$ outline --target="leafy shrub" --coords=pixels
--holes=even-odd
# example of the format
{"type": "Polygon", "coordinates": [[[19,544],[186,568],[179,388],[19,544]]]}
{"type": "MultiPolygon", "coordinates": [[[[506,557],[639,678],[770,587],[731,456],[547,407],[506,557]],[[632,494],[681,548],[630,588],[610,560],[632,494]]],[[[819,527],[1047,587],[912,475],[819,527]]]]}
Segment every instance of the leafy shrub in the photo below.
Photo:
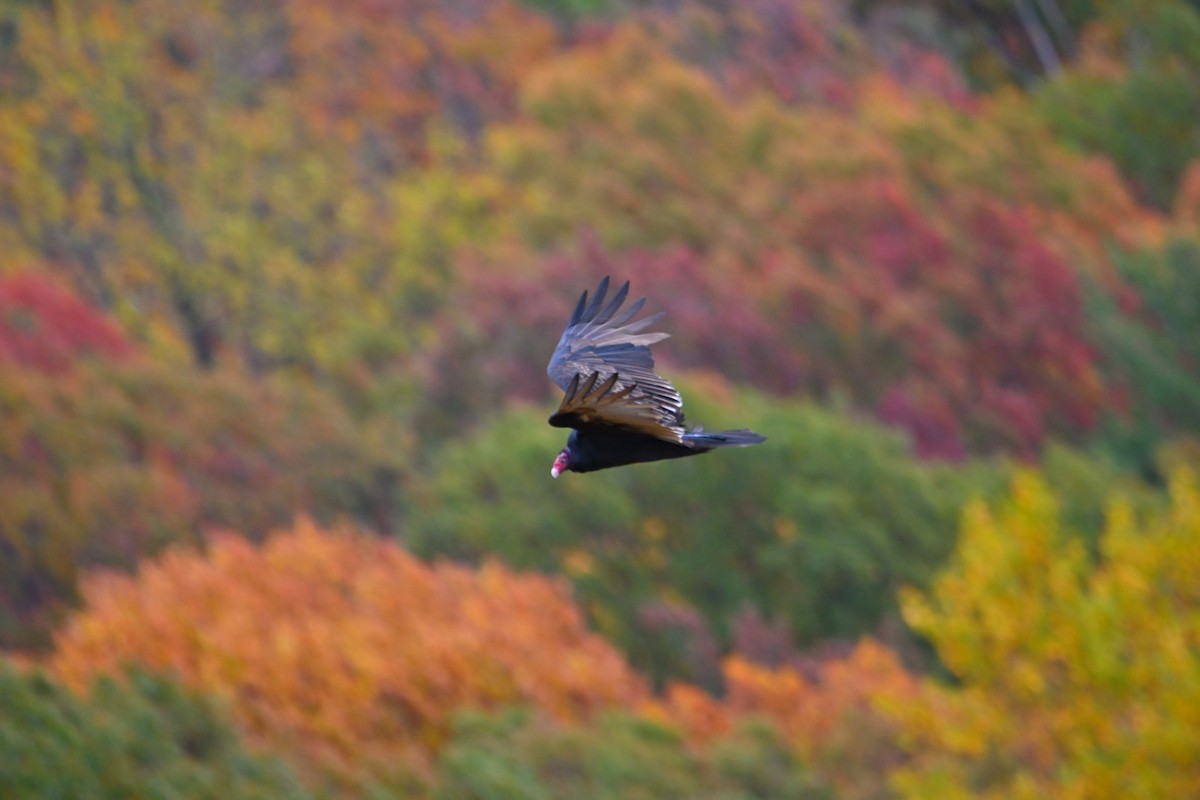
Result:
{"type": "Polygon", "coordinates": [[[14,362],[47,372],[56,373],[66,369],[81,357],[92,356],[110,360],[118,360],[132,353],[132,346],[117,325],[43,272],[28,271],[9,275],[0,275],[0,361],[14,362]]]}
{"type": "Polygon", "coordinates": [[[137,576],[97,575],[83,587],[85,607],[61,628],[51,663],[55,672],[75,686],[130,662],[175,672],[185,684],[229,698],[231,712],[245,730],[344,780],[369,771],[372,764],[402,761],[409,755],[430,752],[445,742],[451,715],[458,709],[530,704],[561,720],[584,719],[601,708],[634,704],[645,695],[641,681],[609,644],[588,631],[562,582],[516,573],[491,562],[476,570],[444,563],[425,565],[392,543],[342,527],[328,532],[302,519],[291,530],[278,532],[259,548],[233,533],[214,537],[205,553],[180,548],[142,566],[137,576]]]}
{"type": "Polygon", "coordinates": [[[1195,577],[1200,566],[1200,498],[1194,478],[1182,471],[1172,478],[1170,506],[1138,517],[1120,496],[1113,496],[1098,559],[1091,559],[1081,541],[1064,529],[1055,496],[1032,475],[1019,477],[1009,501],[994,509],[975,502],[964,512],[962,536],[955,557],[927,593],[908,591],[902,600],[906,619],[933,642],[955,685],[929,683],[918,697],[894,705],[913,762],[900,773],[897,785],[910,797],[983,793],[989,796],[1071,797],[1188,796],[1200,791],[1196,731],[1200,729],[1200,600],[1195,577]]]}
{"type": "Polygon", "coordinates": [[[768,437],[766,445],[671,462],[551,479],[547,470],[564,439],[562,432],[546,426],[539,411],[516,408],[443,448],[427,473],[414,479],[406,536],[417,553],[475,560],[495,556],[514,566],[570,575],[594,624],[657,678],[684,675],[701,680],[716,664],[686,663],[690,656],[663,633],[681,623],[685,640],[705,628],[727,643],[730,623],[748,605],[785,622],[788,634],[801,642],[868,632],[894,609],[894,591],[904,583],[922,583],[953,546],[956,490],[940,491],[940,472],[919,466],[899,437],[869,423],[801,404],[735,394],[720,381],[695,377],[680,383],[690,418],[711,428],[746,425],[768,437]],[[699,611],[699,629],[686,616],[699,611]]]}
{"type": "Polygon", "coordinates": [[[606,798],[636,798],[670,800],[686,797],[743,800],[791,797],[819,800],[833,796],[829,789],[812,777],[772,726],[762,723],[746,723],[703,747],[692,748],[675,729],[625,712],[606,713],[589,725],[563,726],[519,709],[491,715],[465,714],[455,719],[452,743],[439,757],[436,783],[431,795],[436,800],[602,800],[606,798]]]}
{"type": "Polygon", "coordinates": [[[0,795],[15,800],[87,798],[121,800],[132,797],[162,800],[173,798],[266,800],[270,798],[309,798],[315,796],[300,783],[293,770],[278,759],[250,752],[231,724],[220,715],[211,700],[184,690],[173,682],[140,670],[95,680],[83,699],[40,672],[24,672],[4,664],[0,669],[0,795]]]}
{"type": "Polygon", "coordinates": [[[326,394],[302,386],[274,381],[254,381],[233,372],[194,373],[140,358],[117,364],[79,363],[67,374],[51,374],[14,363],[0,364],[0,642],[28,647],[44,644],[48,626],[75,600],[78,571],[95,566],[130,568],[144,555],[156,553],[169,543],[198,541],[206,525],[236,526],[255,538],[304,510],[321,517],[350,513],[386,528],[390,491],[397,472],[396,456],[386,452],[326,394]]]}
{"type": "Polygon", "coordinates": [[[836,796],[845,800],[868,800],[892,796],[887,784],[887,771],[904,760],[900,744],[900,728],[888,711],[891,705],[914,698],[920,689],[917,678],[903,667],[893,651],[872,640],[862,640],[847,653],[818,660],[766,668],[735,655],[722,663],[726,692],[719,700],[685,684],[672,684],[655,711],[684,729],[691,740],[707,742],[733,731],[740,720],[759,718],[773,722],[786,741],[820,780],[836,789],[836,796]]]}
{"type": "Polygon", "coordinates": [[[1102,446],[1131,467],[1156,480],[1162,478],[1157,459],[1159,449],[1170,437],[1200,437],[1200,323],[1200,313],[1194,300],[1200,293],[1200,236],[1176,235],[1161,247],[1120,253],[1116,261],[1123,277],[1136,294],[1136,302],[1120,306],[1102,292],[1091,291],[1087,321],[1101,347],[1103,366],[1120,393],[1103,426],[1102,446]]]}
{"type": "Polygon", "coordinates": [[[1192,3],[1166,0],[1143,6],[1117,4],[1106,9],[1105,17],[1084,32],[1084,51],[1077,66],[1038,88],[1035,97],[1037,111],[1064,139],[1084,149],[1105,154],[1113,160],[1142,197],[1160,209],[1170,209],[1187,164],[1200,152],[1200,62],[1194,43],[1200,35],[1200,13],[1192,3]]]}

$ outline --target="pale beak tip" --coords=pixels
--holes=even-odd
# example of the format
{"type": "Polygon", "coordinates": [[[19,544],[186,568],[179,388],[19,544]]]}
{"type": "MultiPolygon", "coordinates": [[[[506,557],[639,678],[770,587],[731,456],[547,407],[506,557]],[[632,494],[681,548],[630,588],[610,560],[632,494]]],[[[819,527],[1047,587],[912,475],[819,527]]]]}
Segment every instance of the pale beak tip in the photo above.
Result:
{"type": "Polygon", "coordinates": [[[552,467],[550,473],[553,478],[557,478],[560,474],[560,470],[556,467],[552,467]]]}

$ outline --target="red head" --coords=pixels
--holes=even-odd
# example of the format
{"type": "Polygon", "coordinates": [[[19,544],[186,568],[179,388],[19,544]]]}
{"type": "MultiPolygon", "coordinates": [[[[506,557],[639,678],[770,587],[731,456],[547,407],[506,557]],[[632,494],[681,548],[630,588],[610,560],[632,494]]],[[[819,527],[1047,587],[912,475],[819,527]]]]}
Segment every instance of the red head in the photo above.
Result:
{"type": "Polygon", "coordinates": [[[552,477],[557,478],[563,472],[569,469],[570,463],[570,451],[565,448],[557,455],[551,470],[552,477]]]}

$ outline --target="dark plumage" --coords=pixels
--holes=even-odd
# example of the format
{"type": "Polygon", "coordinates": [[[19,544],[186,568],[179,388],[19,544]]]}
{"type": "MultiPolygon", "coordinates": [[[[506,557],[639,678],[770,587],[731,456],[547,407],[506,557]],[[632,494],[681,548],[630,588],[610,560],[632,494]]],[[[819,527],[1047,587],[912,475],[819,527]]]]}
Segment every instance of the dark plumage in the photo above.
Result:
{"type": "Polygon", "coordinates": [[[720,447],[753,445],[766,439],[748,430],[713,432],[685,428],[682,397],[670,383],[656,374],[649,345],[667,338],[668,334],[642,332],[663,316],[663,311],[637,321],[633,319],[646,303],[643,297],[618,314],[630,287],[626,281],[606,305],[609,280],[606,276],[590,301],[584,291],[549,362],[547,373],[565,392],[559,408],[548,420],[552,426],[573,428],[565,448],[560,452],[551,471],[554,478],[563,471],[588,472],[622,465],[696,455],[720,447]]]}

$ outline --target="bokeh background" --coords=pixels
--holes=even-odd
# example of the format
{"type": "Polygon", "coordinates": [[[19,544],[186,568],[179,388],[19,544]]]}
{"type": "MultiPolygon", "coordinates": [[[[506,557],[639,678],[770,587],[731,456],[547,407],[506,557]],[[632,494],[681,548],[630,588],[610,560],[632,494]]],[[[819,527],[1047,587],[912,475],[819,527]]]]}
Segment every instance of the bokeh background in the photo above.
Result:
{"type": "Polygon", "coordinates": [[[8,0],[0,6],[0,796],[8,797],[548,799],[683,798],[1179,798],[1200,795],[1200,139],[1200,4],[1192,0],[453,0],[8,0]],[[578,293],[610,274],[668,313],[658,364],[681,387],[694,422],[764,432],[763,447],[551,481],[547,471],[564,435],[544,424],[558,400],[543,368],[578,293]]]}

